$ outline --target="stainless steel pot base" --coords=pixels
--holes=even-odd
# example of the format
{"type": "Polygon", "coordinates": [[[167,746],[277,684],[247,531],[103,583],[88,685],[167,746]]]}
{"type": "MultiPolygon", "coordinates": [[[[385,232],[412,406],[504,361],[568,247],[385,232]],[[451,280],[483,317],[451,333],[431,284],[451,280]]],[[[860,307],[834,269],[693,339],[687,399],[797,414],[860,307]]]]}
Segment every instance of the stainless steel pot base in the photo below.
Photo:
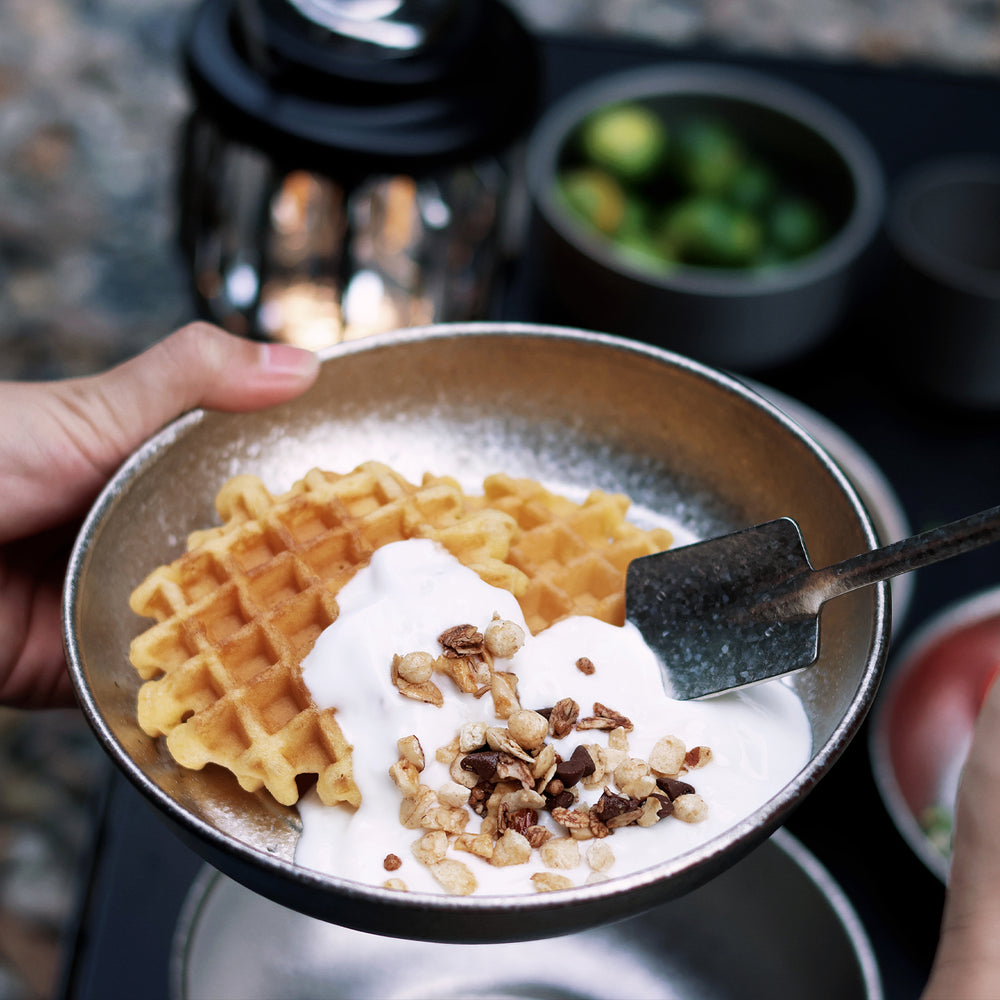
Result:
{"type": "Polygon", "coordinates": [[[194,884],[176,931],[172,969],[172,1000],[213,1000],[294,997],[304,1000],[347,996],[354,1000],[452,1000],[667,1000],[808,997],[812,1000],[877,1000],[882,994],[874,954],[858,918],[832,878],[789,833],[782,831],[717,879],[679,900],[610,926],[556,939],[493,945],[437,944],[380,937],[325,923],[282,908],[208,868],[194,884]]]}

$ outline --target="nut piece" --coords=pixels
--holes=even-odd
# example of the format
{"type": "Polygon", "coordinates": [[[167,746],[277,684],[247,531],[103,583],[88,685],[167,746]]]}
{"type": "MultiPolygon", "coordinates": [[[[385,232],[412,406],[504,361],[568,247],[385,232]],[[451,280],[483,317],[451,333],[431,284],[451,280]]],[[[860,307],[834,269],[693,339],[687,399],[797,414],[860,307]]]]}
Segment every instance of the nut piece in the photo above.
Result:
{"type": "Polygon", "coordinates": [[[673,800],[673,816],[687,823],[695,823],[704,821],[708,815],[708,806],[702,796],[696,793],[687,793],[679,796],[673,800]]]}
{"type": "Polygon", "coordinates": [[[472,624],[462,624],[447,629],[438,636],[438,641],[444,649],[444,655],[449,658],[457,658],[469,656],[479,656],[483,651],[484,637],[472,624]]]}
{"type": "Polygon", "coordinates": [[[699,769],[712,761],[713,754],[711,748],[706,746],[696,746],[687,752],[684,759],[684,766],[689,770],[699,769]]]}
{"type": "Polygon", "coordinates": [[[522,647],[525,641],[525,632],[517,623],[502,619],[496,614],[484,632],[484,641],[485,647],[494,657],[508,659],[514,656],[522,647]]]}
{"type": "Polygon", "coordinates": [[[549,713],[549,731],[554,738],[561,739],[568,735],[572,730],[577,721],[579,714],[579,706],[571,697],[559,700],[549,713]]]}
{"type": "Polygon", "coordinates": [[[495,715],[500,719],[507,719],[521,707],[517,695],[517,677],[513,673],[497,671],[492,676],[490,680],[490,690],[494,704],[495,715]]]}
{"type": "Polygon", "coordinates": [[[389,889],[400,891],[408,891],[406,883],[402,879],[396,878],[392,878],[383,882],[383,887],[389,889]]]}
{"type": "Polygon", "coordinates": [[[596,701],[593,707],[594,715],[580,720],[577,724],[577,730],[592,729],[610,731],[620,727],[627,731],[632,731],[633,725],[629,719],[616,711],[596,701]]]}
{"type": "Polygon", "coordinates": [[[592,661],[587,657],[584,656],[577,659],[575,663],[576,668],[582,673],[586,675],[593,675],[596,669],[592,661]]]}
{"type": "Polygon", "coordinates": [[[534,711],[525,709],[516,709],[508,718],[508,731],[515,741],[525,750],[536,750],[542,747],[548,734],[549,724],[545,717],[534,711]]]}
{"type": "Polygon", "coordinates": [[[397,742],[397,748],[401,758],[414,766],[418,772],[423,771],[425,764],[425,756],[421,744],[415,734],[400,738],[397,742]]]}
{"type": "Polygon", "coordinates": [[[414,798],[420,793],[419,769],[410,761],[402,758],[389,767],[389,776],[404,798],[414,798]]]}
{"type": "Polygon", "coordinates": [[[391,853],[387,854],[383,862],[383,866],[386,871],[396,871],[402,866],[402,860],[395,854],[391,853]]]}

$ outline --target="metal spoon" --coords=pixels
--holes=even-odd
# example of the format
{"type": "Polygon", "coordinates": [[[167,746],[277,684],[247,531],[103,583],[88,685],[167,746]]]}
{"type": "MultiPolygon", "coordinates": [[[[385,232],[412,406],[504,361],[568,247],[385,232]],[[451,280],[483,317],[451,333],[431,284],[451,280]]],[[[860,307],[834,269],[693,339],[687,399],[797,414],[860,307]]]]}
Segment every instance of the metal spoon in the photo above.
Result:
{"type": "Polygon", "coordinates": [[[629,566],[626,581],[626,614],[663,662],[669,695],[685,701],[749,685],[811,665],[818,658],[820,609],[827,600],[871,584],[947,559],[1000,539],[1000,505],[818,570],[812,567],[797,523],[787,516],[720,537],[636,559],[629,566]]]}

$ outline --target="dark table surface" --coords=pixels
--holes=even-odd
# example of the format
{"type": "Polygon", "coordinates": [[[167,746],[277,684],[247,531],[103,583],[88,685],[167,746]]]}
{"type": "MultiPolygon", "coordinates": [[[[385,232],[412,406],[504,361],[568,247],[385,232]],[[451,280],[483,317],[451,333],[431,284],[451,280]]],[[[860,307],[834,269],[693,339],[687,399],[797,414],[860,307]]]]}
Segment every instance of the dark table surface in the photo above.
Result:
{"type": "MultiPolygon", "coordinates": [[[[907,350],[907,334],[896,322],[889,261],[876,262],[868,294],[820,349],[793,364],[753,376],[800,400],[841,427],[874,459],[894,488],[915,531],[996,504],[1000,495],[1000,417],[945,409],[911,393],[899,365],[907,350]]],[[[909,165],[950,152],[1000,152],[1000,85],[993,79],[923,70],[734,57],[731,53],[675,52],[641,45],[554,38],[546,43],[548,101],[592,76],[648,62],[717,59],[765,70],[803,85],[847,113],[871,141],[880,155],[890,186],[909,165]]],[[[104,813],[83,898],[74,956],[64,975],[64,995],[75,1000],[167,996],[170,941],[182,902],[202,862],[167,829],[122,776],[110,776],[104,813]]],[[[825,864],[850,897],[875,948],[888,1000],[918,997],[934,955],[944,888],[909,851],[882,806],[870,770],[866,726],[825,778],[791,818],[787,827],[825,864]]],[[[1000,583],[995,554],[988,549],[919,572],[909,610],[895,633],[895,647],[921,622],[955,599],[1000,583]]],[[[568,319],[539,296],[538,272],[529,250],[512,280],[501,318],[553,321],[568,319]]]]}

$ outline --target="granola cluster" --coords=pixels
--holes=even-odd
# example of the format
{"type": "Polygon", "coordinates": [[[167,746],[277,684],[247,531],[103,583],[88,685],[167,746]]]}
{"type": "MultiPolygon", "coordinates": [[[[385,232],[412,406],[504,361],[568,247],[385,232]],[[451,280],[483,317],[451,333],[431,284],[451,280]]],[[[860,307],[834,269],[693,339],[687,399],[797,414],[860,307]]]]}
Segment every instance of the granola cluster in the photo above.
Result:
{"type": "MultiPolygon", "coordinates": [[[[624,826],[650,827],[669,817],[693,824],[707,818],[707,803],[682,776],[712,761],[709,747],[687,748],[677,736],[666,735],[659,739],[646,760],[629,755],[630,719],[604,704],[594,703],[588,715],[569,697],[539,711],[522,707],[518,699],[516,674],[496,669],[495,658],[511,659],[525,641],[521,627],[496,616],[482,632],[470,624],[457,625],[438,636],[442,651],[436,658],[422,651],[393,657],[392,680],[402,696],[441,706],[444,696],[434,677],[444,675],[461,691],[482,699],[489,693],[494,720],[466,723],[450,743],[435,750],[435,758],[449,768],[449,780],[435,790],[421,781],[426,762],[424,749],[414,734],[398,740],[399,758],[388,771],[401,796],[400,821],[405,828],[422,831],[411,850],[448,894],[470,894],[478,888],[473,870],[455,854],[470,853],[495,866],[523,865],[537,855],[546,869],[530,876],[536,891],[554,891],[575,885],[566,872],[587,864],[587,882],[603,879],[616,860],[608,838],[624,826]],[[586,741],[586,734],[595,729],[607,733],[607,746],[586,741]],[[599,792],[597,800],[588,806],[580,791],[599,792]],[[564,744],[574,732],[582,738],[571,750],[564,744]],[[479,818],[478,833],[469,828],[474,816],[479,818]],[[541,822],[543,813],[549,813],[552,823],[541,822]]],[[[587,675],[598,669],[588,657],[580,657],[576,666],[587,675]]],[[[397,872],[403,864],[395,854],[385,858],[386,871],[397,872]]],[[[383,885],[405,891],[405,880],[392,876],[383,885]]]]}

